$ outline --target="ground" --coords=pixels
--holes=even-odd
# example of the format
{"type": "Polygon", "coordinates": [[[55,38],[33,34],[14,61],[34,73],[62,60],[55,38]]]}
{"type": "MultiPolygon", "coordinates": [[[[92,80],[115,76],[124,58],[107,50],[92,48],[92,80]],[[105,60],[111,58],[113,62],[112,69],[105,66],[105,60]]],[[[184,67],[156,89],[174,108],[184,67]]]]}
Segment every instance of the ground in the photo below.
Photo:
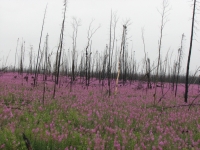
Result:
{"type": "Polygon", "coordinates": [[[125,86],[120,84],[116,96],[114,93],[114,80],[112,83],[112,94],[109,98],[107,85],[102,86],[97,79],[91,79],[91,85],[87,88],[80,78],[72,85],[72,91],[70,92],[69,78],[65,77],[60,77],[60,84],[56,88],[56,95],[52,99],[54,83],[51,76],[48,77],[46,84],[43,80],[43,75],[39,76],[37,87],[33,87],[33,79],[30,74],[27,82],[24,76],[15,73],[5,73],[0,76],[0,149],[4,150],[13,149],[23,150],[27,149],[25,142],[22,135],[24,133],[29,142],[32,149],[36,150],[41,149],[54,150],[58,149],[62,150],[73,149],[80,150],[85,149],[108,150],[146,149],[200,149],[200,107],[197,103],[200,101],[198,85],[190,85],[189,92],[189,104],[184,104],[184,84],[178,84],[178,94],[176,98],[170,84],[166,82],[163,89],[164,96],[162,98],[162,92],[160,87],[156,88],[158,89],[155,102],[153,97],[155,89],[146,89],[146,83],[142,83],[142,87],[138,88],[138,82],[127,82],[125,86]],[[190,107],[188,105],[194,100],[195,105],[190,107]],[[45,94],[44,91],[44,85],[46,85],[45,94]]]}

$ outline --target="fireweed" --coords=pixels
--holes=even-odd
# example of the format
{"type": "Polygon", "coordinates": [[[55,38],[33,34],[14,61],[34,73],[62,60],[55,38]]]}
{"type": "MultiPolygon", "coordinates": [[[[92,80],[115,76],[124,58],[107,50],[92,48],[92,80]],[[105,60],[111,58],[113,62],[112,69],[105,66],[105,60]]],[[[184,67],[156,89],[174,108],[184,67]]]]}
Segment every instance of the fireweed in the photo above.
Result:
{"type": "MultiPolygon", "coordinates": [[[[119,150],[132,149],[200,149],[200,108],[197,106],[192,106],[188,112],[188,107],[180,107],[168,108],[172,106],[184,104],[183,100],[184,94],[184,86],[179,83],[178,90],[178,96],[175,98],[171,89],[168,91],[170,85],[166,83],[163,91],[168,93],[158,102],[154,105],[153,99],[154,89],[143,89],[137,90],[137,82],[123,86],[118,86],[118,95],[109,97],[106,93],[107,87],[105,81],[105,85],[102,89],[97,80],[93,79],[88,89],[77,81],[73,84],[72,92],[69,92],[69,78],[62,77],[60,87],[57,87],[55,99],[52,99],[54,83],[49,76],[47,80],[44,105],[42,104],[43,90],[43,83],[42,76],[39,76],[37,87],[33,87],[33,80],[29,74],[29,81],[24,80],[21,75],[10,73],[5,73],[0,78],[0,145],[0,149],[26,149],[22,136],[22,132],[26,135],[30,142],[33,149],[63,149],[67,150],[76,149],[95,149],[99,150],[108,149],[115,149],[119,150]]],[[[191,102],[199,92],[197,85],[191,85],[189,92],[189,102],[191,102]]],[[[157,102],[162,95],[160,90],[157,96],[157,102]]],[[[196,98],[195,103],[199,102],[200,98],[196,98]]],[[[114,81],[112,85],[114,90],[114,81]]]]}

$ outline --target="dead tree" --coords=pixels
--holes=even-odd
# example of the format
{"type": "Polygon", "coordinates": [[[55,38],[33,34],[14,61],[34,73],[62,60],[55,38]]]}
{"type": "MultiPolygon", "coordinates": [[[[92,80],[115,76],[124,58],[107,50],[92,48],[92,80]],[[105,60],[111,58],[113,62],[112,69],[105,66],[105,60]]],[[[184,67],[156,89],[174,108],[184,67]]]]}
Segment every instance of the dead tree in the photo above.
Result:
{"type": "Polygon", "coordinates": [[[177,69],[176,83],[175,94],[175,98],[177,94],[178,83],[179,81],[179,75],[181,67],[181,63],[183,50],[183,46],[184,34],[182,34],[181,45],[181,46],[178,50],[178,67],[177,65],[178,69],[177,67],[178,71],[177,69]]]}
{"type": "Polygon", "coordinates": [[[151,81],[151,69],[150,60],[151,59],[147,58],[147,74],[146,74],[148,82],[148,88],[152,89],[150,88],[152,88],[151,81]]]}
{"type": "Polygon", "coordinates": [[[88,84],[88,78],[89,80],[88,75],[88,69],[89,63],[88,65],[89,60],[88,62],[89,56],[88,49],[91,43],[91,40],[96,31],[100,28],[100,24],[96,29],[91,29],[92,24],[94,20],[92,20],[89,26],[87,37],[87,41],[88,39],[87,44],[85,51],[86,62],[85,66],[86,64],[85,69],[85,76],[87,89],[89,85],[88,84]]]}
{"type": "Polygon", "coordinates": [[[76,80],[75,79],[75,60],[76,48],[77,42],[78,28],[81,24],[80,19],[78,20],[75,18],[73,18],[72,26],[73,30],[73,33],[71,39],[72,37],[72,48],[73,46],[72,53],[72,81],[76,80]]]}
{"type": "Polygon", "coordinates": [[[116,80],[115,91],[115,96],[117,94],[118,84],[120,74],[121,66],[121,57],[122,53],[125,43],[126,36],[127,26],[125,25],[123,25],[123,31],[122,36],[121,47],[119,56],[118,65],[118,71],[116,80]]]}
{"type": "Polygon", "coordinates": [[[75,60],[76,50],[77,40],[78,28],[81,24],[80,25],[80,20],[77,20],[77,19],[73,17],[72,20],[73,18],[72,25],[71,23],[73,30],[73,32],[71,37],[72,39],[72,64],[71,68],[72,72],[70,84],[70,91],[72,91],[72,85],[74,80],[75,82],[75,60]]]}
{"type": "Polygon", "coordinates": [[[17,43],[15,55],[15,62],[14,67],[14,71],[16,71],[16,62],[17,52],[19,39],[18,37],[17,43]]]}
{"type": "Polygon", "coordinates": [[[192,48],[193,40],[194,26],[195,17],[196,5],[196,0],[194,0],[193,11],[192,23],[191,30],[190,44],[188,57],[187,66],[186,74],[185,87],[185,91],[184,100],[186,104],[188,101],[188,81],[189,73],[190,61],[192,48]]]}
{"type": "Polygon", "coordinates": [[[174,91],[175,83],[176,73],[177,75],[176,71],[177,73],[177,62],[175,60],[173,69],[172,74],[172,91],[174,91]]]}
{"type": "Polygon", "coordinates": [[[111,40],[112,36],[111,37],[112,33],[112,29],[111,31],[112,27],[111,29],[112,25],[112,10],[111,13],[110,25],[110,29],[109,44],[109,52],[108,56],[109,54],[108,61],[108,66],[107,70],[108,80],[109,94],[110,97],[111,93],[111,88],[110,85],[111,87],[110,83],[111,71],[111,44],[112,40],[111,42],[112,38],[111,40]]]}
{"type": "Polygon", "coordinates": [[[101,78],[102,84],[102,89],[104,85],[105,74],[106,70],[106,65],[108,56],[107,52],[108,50],[108,46],[106,45],[105,53],[103,57],[102,65],[101,78]]]}
{"type": "Polygon", "coordinates": [[[38,51],[37,58],[37,60],[35,68],[35,73],[34,86],[36,86],[37,79],[38,73],[38,63],[40,55],[40,50],[41,42],[43,31],[44,23],[46,14],[47,6],[46,4],[45,13],[44,14],[42,26],[40,38],[38,51]]]}
{"type": "Polygon", "coordinates": [[[82,76],[84,76],[85,73],[84,70],[85,72],[84,67],[84,58],[85,58],[83,53],[82,52],[81,57],[79,68],[80,84],[82,81],[81,82],[82,76]]]}
{"type": "Polygon", "coordinates": [[[21,53],[19,65],[19,70],[21,75],[23,75],[23,69],[24,55],[24,51],[25,47],[24,49],[25,45],[25,42],[23,42],[21,46],[21,53]]]}
{"type": "Polygon", "coordinates": [[[29,58],[29,72],[32,76],[33,70],[33,66],[32,68],[33,63],[32,65],[33,59],[33,46],[30,47],[29,58]]]}
{"type": "Polygon", "coordinates": [[[163,31],[166,24],[168,20],[166,18],[167,12],[170,11],[166,8],[168,8],[168,2],[167,0],[163,0],[162,5],[162,12],[159,12],[161,16],[161,22],[160,31],[160,35],[158,49],[158,55],[157,68],[155,82],[155,86],[154,101],[154,105],[155,105],[157,93],[157,86],[156,86],[158,81],[158,77],[160,65],[161,53],[162,43],[163,35],[163,31]]]}
{"type": "Polygon", "coordinates": [[[46,82],[47,78],[48,66],[48,36],[49,38],[48,32],[46,36],[45,49],[45,54],[44,67],[44,79],[46,82]]]}
{"type": "MultiPolygon", "coordinates": [[[[113,67],[113,59],[112,61],[113,57],[113,56],[115,45],[117,46],[118,45],[114,43],[117,43],[116,36],[116,31],[117,23],[119,18],[118,18],[116,13],[113,13],[112,17],[113,15],[112,19],[113,17],[112,21],[112,25],[113,31],[112,29],[113,33],[112,44],[111,48],[110,65],[111,65],[110,68],[110,73],[113,68],[112,65],[113,67]]],[[[116,63],[114,61],[114,63],[116,67],[116,63]]],[[[116,50],[117,52],[117,47],[116,50]]]]}
{"type": "Polygon", "coordinates": [[[91,42],[89,51],[88,60],[88,74],[87,87],[87,89],[90,83],[91,73],[91,59],[92,51],[91,53],[92,44],[92,40],[91,42]]]}
{"type": "Polygon", "coordinates": [[[168,54],[170,49],[169,49],[165,57],[165,59],[163,65],[160,65],[160,84],[162,85],[160,85],[162,93],[162,96],[164,96],[164,83],[166,79],[167,64],[168,62],[168,54]]]}
{"type": "Polygon", "coordinates": [[[58,53],[59,51],[58,56],[58,62],[57,66],[58,64],[57,69],[57,79],[56,84],[58,84],[59,78],[60,69],[61,57],[62,52],[63,48],[63,40],[64,32],[65,24],[66,12],[67,4],[66,0],[64,2],[64,14],[63,18],[61,31],[60,35],[60,39],[58,49],[58,53]]]}
{"type": "Polygon", "coordinates": [[[44,68],[44,72],[43,81],[44,79],[43,84],[43,97],[42,102],[44,106],[45,95],[46,89],[47,72],[48,60],[47,61],[48,57],[47,58],[48,54],[48,35],[49,37],[48,33],[46,36],[45,49],[45,53],[44,68]]]}
{"type": "Polygon", "coordinates": [[[58,84],[59,79],[60,67],[61,57],[63,46],[63,38],[64,34],[65,22],[66,15],[67,1],[65,0],[64,3],[64,14],[63,18],[61,31],[60,36],[59,45],[57,50],[58,54],[57,57],[58,55],[57,59],[58,59],[56,62],[57,66],[56,67],[56,80],[54,86],[53,98],[55,97],[56,85],[57,84],[58,84]]]}
{"type": "Polygon", "coordinates": [[[145,64],[146,74],[145,72],[148,81],[147,82],[147,88],[150,89],[151,88],[150,77],[150,60],[151,59],[147,58],[146,54],[146,50],[144,36],[144,28],[142,28],[142,39],[144,48],[142,49],[144,49],[145,59],[145,64]]]}

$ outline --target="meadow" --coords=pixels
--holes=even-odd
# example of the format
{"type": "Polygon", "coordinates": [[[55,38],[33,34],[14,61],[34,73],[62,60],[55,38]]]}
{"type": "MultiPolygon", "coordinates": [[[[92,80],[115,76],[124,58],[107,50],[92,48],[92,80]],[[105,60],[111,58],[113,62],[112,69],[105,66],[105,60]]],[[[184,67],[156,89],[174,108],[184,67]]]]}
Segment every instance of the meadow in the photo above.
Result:
{"type": "Polygon", "coordinates": [[[29,74],[27,82],[22,75],[15,73],[3,73],[0,77],[0,150],[24,150],[28,149],[37,150],[104,150],[109,150],[154,149],[152,150],[163,149],[200,149],[200,107],[197,105],[200,100],[198,96],[199,92],[199,87],[195,84],[189,86],[188,100],[189,104],[184,103],[184,84],[178,84],[178,93],[175,98],[174,93],[171,88],[171,83],[164,83],[164,97],[159,86],[155,104],[153,96],[155,89],[146,89],[146,82],[135,81],[131,83],[127,82],[124,86],[119,81],[118,92],[115,96],[114,91],[115,82],[111,81],[111,96],[108,95],[108,87],[106,83],[103,87],[96,78],[91,79],[89,88],[84,85],[81,80],[77,79],[73,84],[72,90],[70,92],[69,83],[70,79],[64,76],[60,76],[60,83],[56,89],[56,95],[52,99],[54,82],[51,76],[47,76],[47,81],[43,83],[43,76],[39,74],[37,87],[33,87],[33,80],[29,74]],[[46,88],[45,95],[43,92],[44,84],[46,84],[46,88]],[[189,105],[193,100],[193,105],[190,107],[189,105]],[[42,101],[44,95],[44,104],[42,101]],[[26,145],[27,140],[29,145],[26,145]]]}

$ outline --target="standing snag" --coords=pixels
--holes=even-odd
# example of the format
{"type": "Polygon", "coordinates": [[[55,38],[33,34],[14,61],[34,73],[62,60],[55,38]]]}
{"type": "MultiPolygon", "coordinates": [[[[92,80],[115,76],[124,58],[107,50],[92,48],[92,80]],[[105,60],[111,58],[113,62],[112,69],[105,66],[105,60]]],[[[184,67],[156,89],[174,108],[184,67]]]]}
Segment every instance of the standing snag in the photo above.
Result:
{"type": "Polygon", "coordinates": [[[155,83],[154,87],[155,86],[154,101],[154,105],[155,105],[157,93],[157,85],[156,87],[158,80],[159,71],[161,59],[161,50],[162,46],[163,32],[165,26],[168,21],[166,17],[169,10],[168,7],[169,5],[167,0],[163,0],[162,5],[162,12],[159,12],[161,16],[161,20],[160,33],[159,43],[158,48],[159,46],[158,51],[159,52],[158,56],[157,69],[156,74],[155,83]]]}
{"type": "Polygon", "coordinates": [[[193,39],[194,25],[195,18],[196,4],[196,0],[194,0],[193,13],[192,22],[191,33],[190,44],[188,57],[187,66],[186,74],[185,87],[185,95],[184,100],[186,104],[188,100],[188,83],[189,71],[191,54],[192,49],[193,39]]]}
{"type": "Polygon", "coordinates": [[[126,35],[127,27],[128,26],[124,25],[123,26],[122,40],[121,43],[121,48],[119,56],[118,65],[118,71],[116,80],[115,91],[115,96],[117,94],[118,84],[120,74],[121,66],[121,57],[122,53],[125,43],[126,35]]]}
{"type": "Polygon", "coordinates": [[[53,94],[53,98],[55,98],[56,86],[57,83],[58,85],[60,71],[60,67],[61,57],[63,46],[63,42],[64,30],[65,24],[66,12],[67,4],[66,0],[64,2],[64,14],[63,18],[61,31],[60,36],[59,46],[58,46],[56,58],[56,72],[54,73],[56,73],[55,77],[56,75],[55,81],[53,94]]]}

